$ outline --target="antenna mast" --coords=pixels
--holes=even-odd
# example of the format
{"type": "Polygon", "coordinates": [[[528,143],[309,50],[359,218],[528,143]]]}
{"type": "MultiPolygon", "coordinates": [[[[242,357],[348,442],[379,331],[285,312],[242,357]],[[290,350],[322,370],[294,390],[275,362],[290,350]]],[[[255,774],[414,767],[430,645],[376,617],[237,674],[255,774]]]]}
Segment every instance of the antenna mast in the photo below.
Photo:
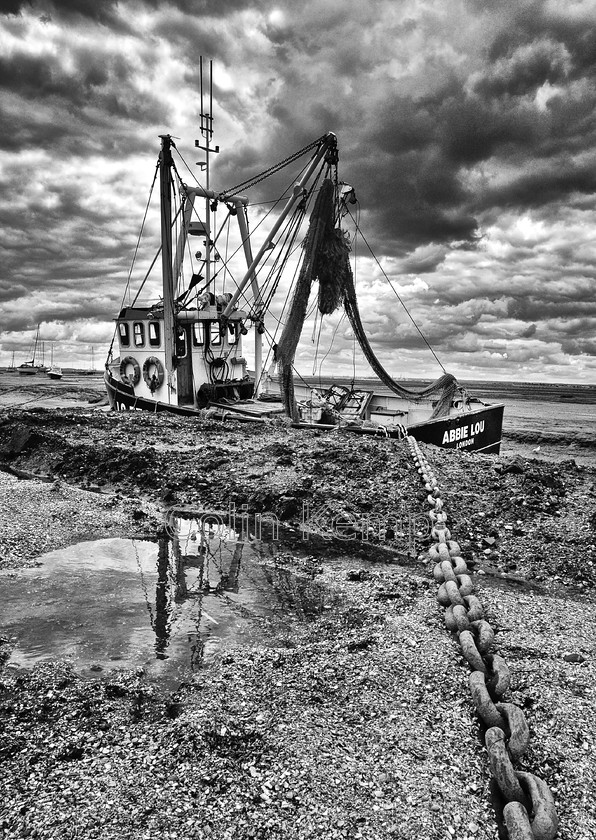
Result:
{"type": "MultiPolygon", "coordinates": [[[[200,56],[200,132],[204,145],[199,140],[195,140],[195,147],[205,151],[205,161],[200,161],[199,165],[204,169],[206,178],[205,187],[208,193],[210,189],[210,155],[219,153],[219,146],[211,146],[213,134],[213,118],[212,114],[213,102],[213,61],[209,60],[208,93],[205,92],[203,64],[203,57],[200,56]],[[208,100],[208,111],[205,111],[205,99],[208,100]]],[[[206,290],[210,292],[211,278],[211,254],[212,250],[211,231],[211,210],[215,209],[216,203],[210,204],[210,199],[206,199],[205,221],[206,249],[205,270],[206,290]]]]}

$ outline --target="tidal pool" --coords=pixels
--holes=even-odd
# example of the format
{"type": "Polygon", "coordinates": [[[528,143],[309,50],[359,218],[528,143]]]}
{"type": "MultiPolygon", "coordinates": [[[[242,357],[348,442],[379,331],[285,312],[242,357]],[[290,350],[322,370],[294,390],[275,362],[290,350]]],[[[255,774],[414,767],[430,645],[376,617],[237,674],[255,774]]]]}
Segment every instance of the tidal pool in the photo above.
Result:
{"type": "Polygon", "coordinates": [[[308,578],[299,577],[276,565],[271,547],[257,551],[254,544],[238,541],[236,534],[197,531],[189,524],[172,538],[163,538],[156,542],[122,539],[108,539],[78,544],[40,556],[38,567],[0,575],[1,599],[0,632],[14,646],[8,665],[26,668],[39,661],[68,660],[83,674],[118,668],[143,667],[148,677],[180,677],[197,669],[231,644],[261,644],[286,627],[290,617],[308,617],[320,613],[333,600],[326,590],[308,578]]]}

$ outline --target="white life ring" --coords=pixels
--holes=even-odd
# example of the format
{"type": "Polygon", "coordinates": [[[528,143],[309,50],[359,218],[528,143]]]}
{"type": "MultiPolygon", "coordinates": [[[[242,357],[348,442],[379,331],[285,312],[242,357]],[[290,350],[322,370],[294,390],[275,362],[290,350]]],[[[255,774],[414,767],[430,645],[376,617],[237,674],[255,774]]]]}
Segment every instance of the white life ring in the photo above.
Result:
{"type": "Polygon", "coordinates": [[[135,358],[131,356],[125,356],[120,363],[119,371],[121,379],[125,384],[129,384],[135,386],[139,383],[141,374],[140,366],[135,358]],[[127,371],[128,366],[132,366],[133,370],[133,374],[128,374],[127,371]]]}
{"type": "Polygon", "coordinates": [[[162,385],[165,375],[164,368],[160,360],[156,357],[148,357],[143,364],[143,378],[152,393],[162,385]],[[154,368],[153,374],[149,371],[152,367],[154,368]]]}

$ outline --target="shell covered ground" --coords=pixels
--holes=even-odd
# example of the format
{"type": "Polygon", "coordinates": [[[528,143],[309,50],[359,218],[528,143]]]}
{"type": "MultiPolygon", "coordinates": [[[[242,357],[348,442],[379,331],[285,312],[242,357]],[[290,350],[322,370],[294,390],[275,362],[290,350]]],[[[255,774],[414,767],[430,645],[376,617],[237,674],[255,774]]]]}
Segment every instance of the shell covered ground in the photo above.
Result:
{"type": "MultiPolygon", "coordinates": [[[[84,405],[65,409],[5,409],[0,417],[0,570],[8,577],[37,562],[40,553],[82,540],[114,535],[158,539],[170,510],[246,510],[252,522],[277,518],[281,527],[264,561],[295,590],[287,593],[287,619],[281,628],[256,615],[263,641],[250,647],[239,640],[172,690],[148,679],[142,671],[116,669],[83,679],[73,662],[44,663],[26,671],[10,664],[11,638],[3,638],[3,669],[0,675],[0,836],[7,838],[319,838],[492,838],[505,837],[491,789],[486,750],[468,686],[469,668],[445,624],[427,551],[430,541],[425,490],[405,442],[294,430],[280,422],[257,425],[133,413],[115,414],[84,405]],[[305,611],[300,594],[317,587],[320,608],[305,611]]],[[[470,455],[423,447],[441,488],[451,534],[459,542],[487,618],[495,632],[494,650],[508,661],[512,677],[507,699],[524,709],[531,733],[530,747],[517,766],[544,778],[554,795],[563,840],[586,840],[596,835],[594,614],[596,573],[596,472],[577,463],[470,455]]]]}

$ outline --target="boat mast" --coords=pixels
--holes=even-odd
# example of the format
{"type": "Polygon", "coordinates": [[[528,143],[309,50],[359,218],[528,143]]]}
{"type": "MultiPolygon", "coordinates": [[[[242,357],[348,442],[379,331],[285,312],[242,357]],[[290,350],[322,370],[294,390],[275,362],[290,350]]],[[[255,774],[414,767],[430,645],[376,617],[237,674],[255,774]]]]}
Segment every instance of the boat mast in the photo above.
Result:
{"type": "Polygon", "coordinates": [[[173,286],[172,251],[171,219],[172,213],[171,184],[171,170],[172,162],[171,147],[172,143],[170,135],[160,135],[162,143],[159,159],[160,169],[161,226],[162,260],[162,283],[163,291],[164,325],[165,370],[168,387],[168,403],[170,400],[175,359],[174,287],[173,286]]]}
{"type": "Polygon", "coordinates": [[[38,323],[34,344],[33,353],[32,365],[34,366],[36,357],[39,338],[39,334],[40,326],[38,323]]]}
{"type": "MultiPolygon", "coordinates": [[[[213,119],[212,115],[213,99],[213,85],[212,80],[213,76],[212,61],[209,62],[209,87],[208,100],[209,112],[204,111],[204,92],[203,59],[201,55],[200,60],[200,133],[204,141],[204,146],[199,140],[195,140],[195,146],[205,152],[205,159],[198,164],[205,172],[205,190],[208,195],[210,188],[210,155],[219,153],[219,146],[210,146],[213,135],[213,119]]],[[[212,251],[211,228],[211,202],[206,196],[205,205],[205,235],[206,239],[205,272],[206,291],[211,292],[211,255],[212,251]]]]}
{"type": "MultiPolygon", "coordinates": [[[[206,246],[205,274],[206,290],[210,292],[211,280],[211,206],[217,202],[217,197],[210,189],[210,153],[219,153],[219,146],[210,146],[213,134],[213,118],[212,114],[213,104],[213,62],[209,61],[209,111],[205,113],[204,104],[203,58],[200,56],[200,95],[201,99],[200,126],[200,132],[204,140],[204,146],[197,139],[194,146],[205,152],[205,160],[197,163],[205,172],[205,224],[206,246]]],[[[235,207],[242,239],[247,265],[251,265],[253,261],[250,239],[245,213],[246,198],[240,196],[230,196],[229,200],[235,207]]],[[[261,318],[255,329],[255,393],[257,393],[261,376],[262,362],[262,336],[264,329],[261,318]]],[[[260,294],[256,278],[253,272],[252,279],[252,289],[255,302],[259,302],[260,294]]],[[[199,191],[193,190],[191,201],[199,191]]]]}

